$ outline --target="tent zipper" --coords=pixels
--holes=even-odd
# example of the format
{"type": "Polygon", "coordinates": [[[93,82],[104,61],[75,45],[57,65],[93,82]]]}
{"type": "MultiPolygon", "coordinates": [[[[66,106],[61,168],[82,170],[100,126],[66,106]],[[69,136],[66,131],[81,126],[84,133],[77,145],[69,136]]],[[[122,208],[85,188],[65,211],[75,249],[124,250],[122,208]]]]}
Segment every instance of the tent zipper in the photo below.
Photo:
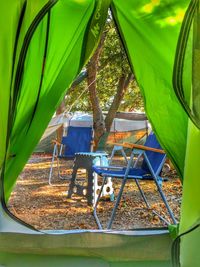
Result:
{"type": "Polygon", "coordinates": [[[35,18],[29,28],[25,36],[24,41],[19,58],[18,64],[16,72],[16,75],[14,89],[13,103],[12,108],[12,113],[14,112],[17,102],[17,100],[19,92],[21,80],[23,72],[24,64],[26,57],[26,56],[30,42],[37,27],[43,18],[48,12],[58,1],[59,0],[50,0],[40,11],[35,18]]]}
{"type": "Polygon", "coordinates": [[[185,99],[183,87],[183,76],[184,60],[188,41],[191,27],[195,16],[195,12],[198,6],[199,0],[191,0],[190,4],[185,14],[184,20],[183,20],[181,29],[176,50],[173,73],[173,85],[175,93],[181,104],[184,109],[192,121],[196,126],[196,127],[200,128],[200,121],[196,118],[188,104],[185,99]]]}
{"type": "Polygon", "coordinates": [[[180,247],[181,237],[182,237],[190,233],[195,230],[199,227],[200,227],[200,223],[197,223],[197,224],[188,230],[178,236],[177,237],[173,242],[171,251],[172,259],[172,263],[173,267],[178,267],[182,266],[180,264],[180,247]]]}

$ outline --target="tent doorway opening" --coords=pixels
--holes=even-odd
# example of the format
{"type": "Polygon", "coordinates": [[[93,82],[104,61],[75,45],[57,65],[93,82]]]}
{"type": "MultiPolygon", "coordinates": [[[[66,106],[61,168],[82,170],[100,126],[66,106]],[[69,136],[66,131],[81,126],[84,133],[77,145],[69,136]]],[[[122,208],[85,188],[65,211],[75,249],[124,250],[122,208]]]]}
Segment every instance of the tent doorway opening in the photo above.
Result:
{"type": "MultiPolygon", "coordinates": [[[[58,177],[56,167],[56,162],[53,166],[53,185],[49,185],[48,180],[52,157],[51,150],[52,152],[51,140],[56,137],[51,135],[43,144],[44,148],[40,143],[36,150],[32,155],[18,179],[15,187],[8,202],[8,208],[16,217],[40,230],[51,230],[98,229],[92,213],[93,209],[88,203],[86,198],[77,194],[73,194],[72,198],[67,198],[67,194],[73,169],[73,160],[60,160],[60,168],[62,175],[68,178],[63,180],[58,177]]],[[[73,84],[63,101],[64,105],[64,109],[67,113],[76,111],[89,112],[94,111],[94,103],[98,103],[96,114],[100,112],[104,117],[104,128],[112,128],[108,124],[113,115],[113,110],[127,112],[144,112],[144,106],[142,97],[134,75],[131,71],[125,51],[116,31],[112,18],[109,15],[102,40],[102,44],[97,50],[96,55],[98,60],[95,62],[91,60],[86,69],[86,77],[77,84],[73,84]],[[96,73],[93,72],[96,63],[96,73]],[[113,96],[118,95],[118,99],[113,96]]],[[[166,226],[152,211],[145,208],[137,187],[133,180],[127,183],[117,212],[115,220],[112,228],[118,230],[129,230],[141,228],[153,228],[166,226]]],[[[165,178],[162,187],[164,192],[177,220],[179,220],[182,189],[178,176],[173,166],[169,163],[163,167],[162,176],[165,178]]],[[[166,217],[167,212],[157,192],[156,186],[150,181],[142,181],[141,185],[154,209],[166,217]]],[[[104,197],[99,205],[99,211],[103,224],[105,224],[112,209],[114,203],[108,197],[104,197]]],[[[143,128],[138,138],[130,131],[123,134],[124,141],[144,143],[146,135],[146,127],[143,128]]],[[[114,122],[114,131],[107,137],[107,141],[113,142],[120,142],[120,137],[121,132],[116,130],[116,123],[114,122]]],[[[86,182],[85,178],[86,174],[85,170],[80,169],[78,173],[79,182],[83,184],[86,182]]],[[[124,159],[118,153],[112,162],[116,165],[120,165],[124,164],[124,159]]],[[[117,182],[113,185],[115,198],[119,192],[121,182],[117,182]]],[[[105,146],[105,150],[110,154],[113,146],[111,145],[105,146]]],[[[98,121],[100,117],[96,115],[93,119],[98,121]]],[[[128,158],[131,150],[127,150],[128,158]]]]}

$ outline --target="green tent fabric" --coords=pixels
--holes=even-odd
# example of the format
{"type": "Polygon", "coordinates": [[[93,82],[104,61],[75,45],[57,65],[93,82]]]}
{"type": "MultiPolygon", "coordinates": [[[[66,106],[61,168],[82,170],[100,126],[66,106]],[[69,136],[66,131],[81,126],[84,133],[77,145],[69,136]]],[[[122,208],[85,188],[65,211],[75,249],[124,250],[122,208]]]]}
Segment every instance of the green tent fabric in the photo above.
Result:
{"type": "MultiPolygon", "coordinates": [[[[105,22],[109,6],[111,1],[107,0],[22,0],[10,0],[1,3],[0,32],[0,130],[1,205],[4,205],[19,174],[39,140],[51,117],[66,91],[89,58],[96,47],[105,22]]],[[[140,0],[112,0],[111,9],[129,58],[130,63],[135,73],[145,100],[145,107],[148,117],[161,144],[174,163],[184,181],[183,200],[181,213],[180,232],[181,236],[176,239],[174,250],[177,254],[176,264],[181,263],[180,267],[193,266],[199,266],[199,254],[197,250],[200,238],[199,223],[200,216],[199,203],[199,182],[200,164],[199,160],[200,138],[199,122],[200,112],[199,97],[200,93],[199,82],[200,43],[199,38],[199,0],[140,0]]],[[[92,232],[88,236],[78,231],[78,238],[75,234],[50,237],[48,241],[47,233],[40,235],[33,230],[20,226],[4,213],[0,205],[0,244],[6,244],[0,246],[0,264],[7,266],[32,266],[46,263],[48,267],[55,262],[55,258],[51,257],[47,259],[46,255],[58,255],[64,256],[56,259],[60,266],[65,266],[65,261],[70,262],[69,256],[95,257],[91,264],[99,266],[126,266],[143,266],[163,266],[170,266],[170,252],[171,240],[166,233],[155,232],[155,240],[160,240],[159,246],[151,244],[153,233],[148,233],[142,240],[143,233],[100,233],[92,232]],[[24,257],[24,265],[14,253],[28,253],[32,262],[27,265],[28,258],[24,257]],[[121,261],[112,251],[112,247],[118,248],[117,253],[123,252],[121,261]],[[105,235],[105,249],[104,245],[93,244],[105,235]],[[168,253],[164,255],[158,251],[161,244],[168,253]],[[139,250],[134,253],[137,246],[134,242],[137,235],[139,250]],[[105,262],[97,261],[98,257],[104,257],[105,262]],[[112,257],[108,258],[107,251],[112,252],[112,257]],[[37,259],[33,255],[38,254],[43,255],[37,259]],[[24,246],[18,241],[22,238],[24,246]],[[78,245],[82,240],[82,248],[78,245]],[[74,246],[74,250],[70,249],[70,245],[74,246]],[[16,251],[12,245],[16,245],[16,251]],[[83,242],[85,236],[87,241],[83,242]],[[44,256],[46,249],[48,253],[44,256]]],[[[76,260],[75,266],[91,266],[84,259],[76,260]]]]}
{"type": "Polygon", "coordinates": [[[199,30],[199,0],[191,1],[191,2],[187,10],[182,26],[177,47],[177,50],[174,67],[174,75],[173,80],[174,88],[178,98],[182,104],[185,110],[192,121],[200,129],[200,104],[199,89],[200,91],[199,82],[199,75],[198,75],[200,60],[199,49],[200,51],[199,30]],[[188,79],[188,75],[191,75],[190,79],[188,79]],[[188,65],[191,67],[188,70],[188,65]],[[192,85],[192,92],[191,89],[191,83],[192,85]]]}
{"type": "Polygon", "coordinates": [[[199,152],[200,146],[200,131],[191,121],[189,124],[187,145],[186,162],[185,166],[183,195],[182,200],[181,216],[180,229],[180,235],[184,235],[177,240],[181,239],[180,240],[180,258],[181,266],[192,266],[196,267],[199,266],[200,256],[198,250],[200,239],[200,229],[199,225],[200,221],[200,189],[199,184],[200,162],[199,152]]]}
{"type": "Polygon", "coordinates": [[[187,132],[187,116],[183,111],[181,104],[178,101],[172,85],[173,67],[177,43],[184,13],[188,5],[189,1],[159,1],[126,1],[125,3],[119,0],[113,0],[115,6],[113,9],[117,24],[124,42],[127,49],[130,61],[134,70],[145,100],[145,111],[162,146],[167,152],[182,176],[183,176],[185,155],[187,132]],[[167,9],[163,8],[166,4],[167,9]]]}
{"type": "MultiPolygon", "coordinates": [[[[0,49],[4,51],[1,62],[5,62],[4,68],[7,76],[3,77],[7,82],[1,81],[1,86],[6,93],[3,96],[6,107],[1,106],[4,115],[1,119],[1,124],[3,130],[0,143],[2,148],[0,158],[2,164],[6,153],[4,189],[6,200],[8,198],[17,177],[44,131],[58,104],[63,97],[66,90],[79,72],[88,59],[91,53],[97,44],[98,38],[106,19],[109,1],[104,1],[104,6],[91,0],[78,2],[70,0],[68,1],[37,1],[37,4],[33,1],[23,2],[16,1],[16,6],[12,7],[13,13],[19,20],[19,24],[8,23],[12,29],[7,29],[2,37],[4,46],[0,49]],[[94,32],[95,23],[98,23],[98,30],[94,32]],[[10,48],[10,38],[14,40],[10,48]],[[9,57],[5,59],[7,52],[9,57]],[[5,68],[8,64],[9,68],[5,68]],[[4,84],[8,84],[6,88],[4,84]]],[[[3,4],[6,7],[5,14],[10,13],[9,5],[3,4]]],[[[1,18],[2,29],[6,19],[1,18]]]]}
{"type": "MultiPolygon", "coordinates": [[[[182,65],[181,71],[179,73],[179,83],[175,87],[179,92],[180,97],[186,111],[191,119],[188,125],[187,146],[186,150],[184,174],[184,182],[182,202],[181,213],[181,217],[179,235],[175,242],[174,250],[177,258],[175,262],[180,262],[180,266],[199,266],[200,256],[198,251],[200,236],[200,209],[199,205],[200,199],[199,179],[200,167],[200,157],[199,159],[200,143],[199,115],[200,109],[199,98],[200,90],[199,75],[197,74],[200,70],[200,46],[199,37],[200,8],[199,1],[192,1],[188,10],[185,22],[183,24],[185,32],[188,36],[185,41],[185,48],[183,52],[182,65]],[[190,82],[185,84],[185,76],[190,75],[190,82]],[[185,71],[185,69],[188,65],[191,66],[191,73],[185,71]]],[[[183,45],[183,41],[179,43],[179,50],[183,45]]]]}

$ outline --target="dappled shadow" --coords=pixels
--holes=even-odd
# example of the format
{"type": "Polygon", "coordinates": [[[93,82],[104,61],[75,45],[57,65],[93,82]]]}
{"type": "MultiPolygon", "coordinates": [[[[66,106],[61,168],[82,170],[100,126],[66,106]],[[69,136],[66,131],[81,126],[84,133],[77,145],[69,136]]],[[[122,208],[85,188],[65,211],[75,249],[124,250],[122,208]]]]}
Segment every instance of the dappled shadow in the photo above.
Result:
{"type": "Polygon", "coordinates": [[[139,14],[142,18],[146,19],[154,17],[153,22],[154,22],[161,27],[170,26],[174,26],[178,24],[182,23],[187,6],[186,3],[180,3],[180,1],[174,1],[170,3],[166,4],[166,2],[159,0],[149,0],[148,2],[142,5],[141,3],[141,6],[139,10],[139,14]]]}
{"type": "MultiPolygon", "coordinates": [[[[87,205],[87,198],[73,194],[72,198],[68,199],[67,196],[69,181],[65,180],[60,180],[56,174],[53,178],[53,186],[48,185],[48,173],[51,160],[44,157],[43,161],[33,156],[18,179],[17,183],[9,201],[8,206],[11,212],[16,216],[38,229],[96,229],[97,227],[92,212],[92,207],[87,205]]],[[[129,229],[150,227],[162,227],[163,223],[151,211],[146,209],[134,181],[128,181],[113,225],[113,229],[129,229]]],[[[167,196],[169,202],[178,220],[180,210],[181,186],[177,176],[172,173],[169,181],[163,183],[163,189],[167,196]]],[[[149,201],[154,206],[151,206],[163,215],[167,214],[166,210],[157,192],[155,185],[150,181],[146,182],[141,182],[141,185],[144,190],[149,201]]],[[[112,210],[114,204],[107,198],[103,198],[100,202],[98,210],[99,215],[104,225],[105,225],[112,210]]],[[[61,168],[63,172],[67,167],[70,171],[72,167],[73,161],[65,163],[61,168]]],[[[114,190],[116,196],[120,186],[120,181],[114,181],[114,190]]]]}

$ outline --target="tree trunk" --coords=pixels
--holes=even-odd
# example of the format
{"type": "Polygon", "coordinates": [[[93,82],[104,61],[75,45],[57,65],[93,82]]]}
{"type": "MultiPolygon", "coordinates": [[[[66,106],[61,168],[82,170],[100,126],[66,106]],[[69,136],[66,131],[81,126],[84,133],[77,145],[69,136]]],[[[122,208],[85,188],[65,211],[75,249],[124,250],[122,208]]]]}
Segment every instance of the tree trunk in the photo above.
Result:
{"type": "Polygon", "coordinates": [[[104,134],[103,138],[101,138],[99,146],[102,149],[100,150],[104,150],[106,145],[107,140],[109,135],[112,124],[115,117],[119,108],[121,102],[124,96],[124,95],[128,88],[128,86],[131,80],[134,79],[134,75],[131,73],[127,74],[129,75],[124,75],[123,73],[119,80],[117,92],[116,93],[114,99],[108,112],[105,119],[105,126],[106,130],[104,134]]]}
{"type": "Polygon", "coordinates": [[[117,111],[127,89],[130,82],[134,77],[132,73],[130,73],[127,75],[123,74],[120,78],[117,91],[112,104],[104,122],[104,118],[102,110],[100,106],[98,95],[96,88],[96,80],[98,68],[98,63],[99,57],[101,53],[103,44],[105,39],[105,34],[104,34],[97,49],[94,54],[87,66],[87,79],[90,98],[91,105],[93,113],[93,117],[94,139],[94,149],[95,151],[100,144],[101,149],[103,149],[105,145],[112,123],[115,117],[117,111]],[[99,143],[101,137],[101,142],[99,143]]]}
{"type": "Polygon", "coordinates": [[[128,88],[128,86],[130,82],[134,77],[132,73],[127,74],[129,75],[124,75],[123,73],[119,80],[118,87],[116,94],[109,110],[105,119],[105,123],[106,131],[109,133],[114,119],[119,108],[121,102],[124,96],[124,95],[128,88]]]}
{"type": "Polygon", "coordinates": [[[96,80],[98,68],[98,60],[101,53],[103,44],[105,39],[105,35],[102,36],[102,37],[99,45],[93,56],[87,66],[87,78],[89,93],[91,105],[93,113],[93,118],[94,138],[94,150],[96,150],[98,146],[99,140],[104,133],[105,131],[105,126],[103,114],[102,110],[100,106],[98,95],[96,88],[96,80]]]}

